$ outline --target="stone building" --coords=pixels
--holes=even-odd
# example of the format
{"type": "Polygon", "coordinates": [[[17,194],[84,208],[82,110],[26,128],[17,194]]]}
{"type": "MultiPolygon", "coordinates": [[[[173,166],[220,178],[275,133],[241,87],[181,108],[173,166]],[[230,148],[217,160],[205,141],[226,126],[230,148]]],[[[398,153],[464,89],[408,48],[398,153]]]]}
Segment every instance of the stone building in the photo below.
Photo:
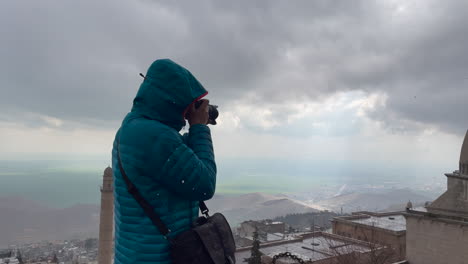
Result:
{"type": "MultiPolygon", "coordinates": [[[[324,232],[314,232],[310,233],[305,233],[293,239],[271,242],[260,243],[260,252],[263,254],[262,259],[262,263],[266,263],[271,264],[274,257],[281,253],[288,252],[309,263],[320,264],[327,264],[350,263],[356,264],[367,263],[374,263],[379,264],[382,262],[374,262],[370,261],[373,254],[377,255],[381,253],[382,248],[366,242],[324,232]]],[[[247,263],[246,258],[250,257],[251,251],[251,247],[245,247],[236,249],[236,263],[247,263]]],[[[276,261],[277,264],[294,263],[288,258],[282,258],[276,261]]]]}
{"type": "Polygon", "coordinates": [[[269,220],[255,221],[250,221],[241,222],[241,225],[237,229],[236,235],[234,236],[237,247],[242,247],[251,246],[253,242],[253,234],[256,230],[258,233],[258,238],[260,242],[268,242],[282,240],[286,238],[285,232],[286,226],[284,222],[273,221],[269,220]]]}
{"type": "Polygon", "coordinates": [[[100,216],[99,237],[98,260],[98,264],[111,264],[113,257],[113,216],[114,212],[113,177],[113,172],[111,168],[107,167],[104,172],[103,179],[103,184],[101,187],[101,203],[100,216]]]}
{"type": "Polygon", "coordinates": [[[237,231],[240,237],[251,237],[253,236],[253,232],[257,229],[258,233],[268,233],[272,234],[277,233],[285,233],[285,228],[286,230],[285,223],[283,222],[276,222],[268,220],[264,220],[262,221],[246,221],[242,223],[241,224],[237,231]]]}
{"type": "Polygon", "coordinates": [[[468,263],[468,131],[462,146],[459,164],[459,169],[451,173],[445,174],[447,178],[447,191],[429,205],[424,208],[414,209],[408,208],[405,215],[407,224],[407,259],[410,264],[423,264],[440,263],[463,264],[468,263]]]}
{"type": "Polygon", "coordinates": [[[359,240],[366,241],[391,247],[395,253],[394,260],[402,260],[405,258],[406,242],[406,220],[402,212],[374,213],[365,211],[363,212],[356,212],[351,216],[335,217],[332,221],[332,230],[333,234],[339,235],[359,240]]]}

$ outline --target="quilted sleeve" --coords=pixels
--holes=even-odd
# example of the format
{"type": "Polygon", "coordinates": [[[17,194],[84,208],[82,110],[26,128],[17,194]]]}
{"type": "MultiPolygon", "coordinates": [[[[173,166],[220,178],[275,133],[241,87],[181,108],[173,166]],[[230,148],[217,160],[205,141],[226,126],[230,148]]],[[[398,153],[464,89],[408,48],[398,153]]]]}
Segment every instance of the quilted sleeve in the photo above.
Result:
{"type": "Polygon", "coordinates": [[[172,151],[163,165],[159,177],[159,181],[168,189],[184,198],[195,201],[211,199],[214,195],[216,182],[216,167],[210,129],[205,125],[195,125],[190,128],[188,136],[185,142],[181,140],[174,146],[172,151]]]}

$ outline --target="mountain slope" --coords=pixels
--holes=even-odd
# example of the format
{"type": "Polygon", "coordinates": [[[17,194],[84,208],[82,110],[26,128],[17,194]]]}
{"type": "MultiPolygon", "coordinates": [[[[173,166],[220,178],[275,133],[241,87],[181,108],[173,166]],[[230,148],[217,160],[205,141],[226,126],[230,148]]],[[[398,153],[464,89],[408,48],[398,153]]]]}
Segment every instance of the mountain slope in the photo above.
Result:
{"type": "MultiPolygon", "coordinates": [[[[385,209],[397,204],[405,204],[409,200],[416,204],[431,200],[426,197],[405,189],[403,190],[394,190],[383,193],[352,193],[341,195],[321,201],[316,205],[311,205],[288,197],[284,195],[273,195],[261,193],[253,193],[242,195],[217,195],[207,203],[211,213],[220,212],[226,216],[231,225],[235,226],[243,221],[250,220],[270,219],[280,216],[297,213],[316,212],[324,208],[339,212],[342,206],[345,212],[362,210],[377,211],[385,209]]],[[[0,248],[12,243],[18,243],[42,240],[69,239],[75,237],[97,237],[99,225],[99,205],[79,205],[62,209],[56,209],[43,206],[39,204],[16,197],[0,197],[0,248]]]]}
{"type": "Polygon", "coordinates": [[[234,226],[246,220],[256,220],[272,218],[294,213],[316,212],[319,211],[315,208],[302,202],[292,199],[282,195],[272,195],[261,193],[252,193],[238,196],[218,195],[206,203],[212,212],[221,212],[226,216],[230,224],[234,226]]]}
{"type": "MultiPolygon", "coordinates": [[[[9,244],[31,242],[41,240],[49,240],[94,237],[98,237],[99,219],[99,205],[76,205],[68,208],[60,209],[49,208],[31,201],[25,200],[19,197],[0,197],[0,248],[5,247],[9,244]]],[[[234,226],[245,220],[250,220],[272,218],[293,213],[315,212],[317,210],[299,201],[294,200],[281,195],[271,195],[260,193],[252,193],[238,196],[223,196],[217,195],[207,203],[212,213],[216,212],[220,212],[224,213],[230,223],[234,226]]]]}

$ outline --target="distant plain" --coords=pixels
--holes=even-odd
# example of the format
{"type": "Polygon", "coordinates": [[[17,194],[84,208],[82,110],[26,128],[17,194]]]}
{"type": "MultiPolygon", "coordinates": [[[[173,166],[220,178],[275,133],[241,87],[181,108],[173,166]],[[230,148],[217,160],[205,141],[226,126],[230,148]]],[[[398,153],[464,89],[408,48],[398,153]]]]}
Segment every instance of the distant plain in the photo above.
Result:
{"type": "MultiPolygon", "coordinates": [[[[290,160],[251,160],[233,159],[225,160],[219,159],[218,167],[217,194],[241,194],[257,192],[273,194],[285,194],[300,197],[305,193],[313,196],[315,201],[318,195],[324,199],[344,192],[369,191],[376,192],[380,190],[408,188],[432,197],[440,193],[445,187],[445,178],[442,173],[452,171],[447,168],[422,168],[393,164],[367,164],[363,162],[346,162],[290,160]]],[[[99,188],[102,182],[103,169],[111,163],[103,159],[77,159],[75,160],[8,160],[0,161],[0,197],[9,196],[17,196],[30,200],[34,200],[50,207],[61,208],[67,207],[77,204],[98,204],[100,195],[99,188]]]]}

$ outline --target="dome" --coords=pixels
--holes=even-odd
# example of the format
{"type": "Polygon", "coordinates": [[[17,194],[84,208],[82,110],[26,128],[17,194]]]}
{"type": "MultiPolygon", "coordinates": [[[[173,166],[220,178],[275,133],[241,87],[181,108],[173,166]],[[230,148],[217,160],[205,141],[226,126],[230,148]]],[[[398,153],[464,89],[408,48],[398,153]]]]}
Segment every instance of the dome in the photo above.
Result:
{"type": "Polygon", "coordinates": [[[412,202],[410,201],[409,200],[406,206],[407,209],[409,209],[413,208],[412,202]]]}
{"type": "Polygon", "coordinates": [[[104,177],[112,177],[113,175],[113,171],[111,167],[109,165],[104,171],[104,177]]]}
{"type": "Polygon", "coordinates": [[[460,157],[460,161],[459,166],[460,166],[459,170],[460,174],[464,174],[468,175],[468,130],[465,136],[464,141],[462,145],[460,157]]]}

